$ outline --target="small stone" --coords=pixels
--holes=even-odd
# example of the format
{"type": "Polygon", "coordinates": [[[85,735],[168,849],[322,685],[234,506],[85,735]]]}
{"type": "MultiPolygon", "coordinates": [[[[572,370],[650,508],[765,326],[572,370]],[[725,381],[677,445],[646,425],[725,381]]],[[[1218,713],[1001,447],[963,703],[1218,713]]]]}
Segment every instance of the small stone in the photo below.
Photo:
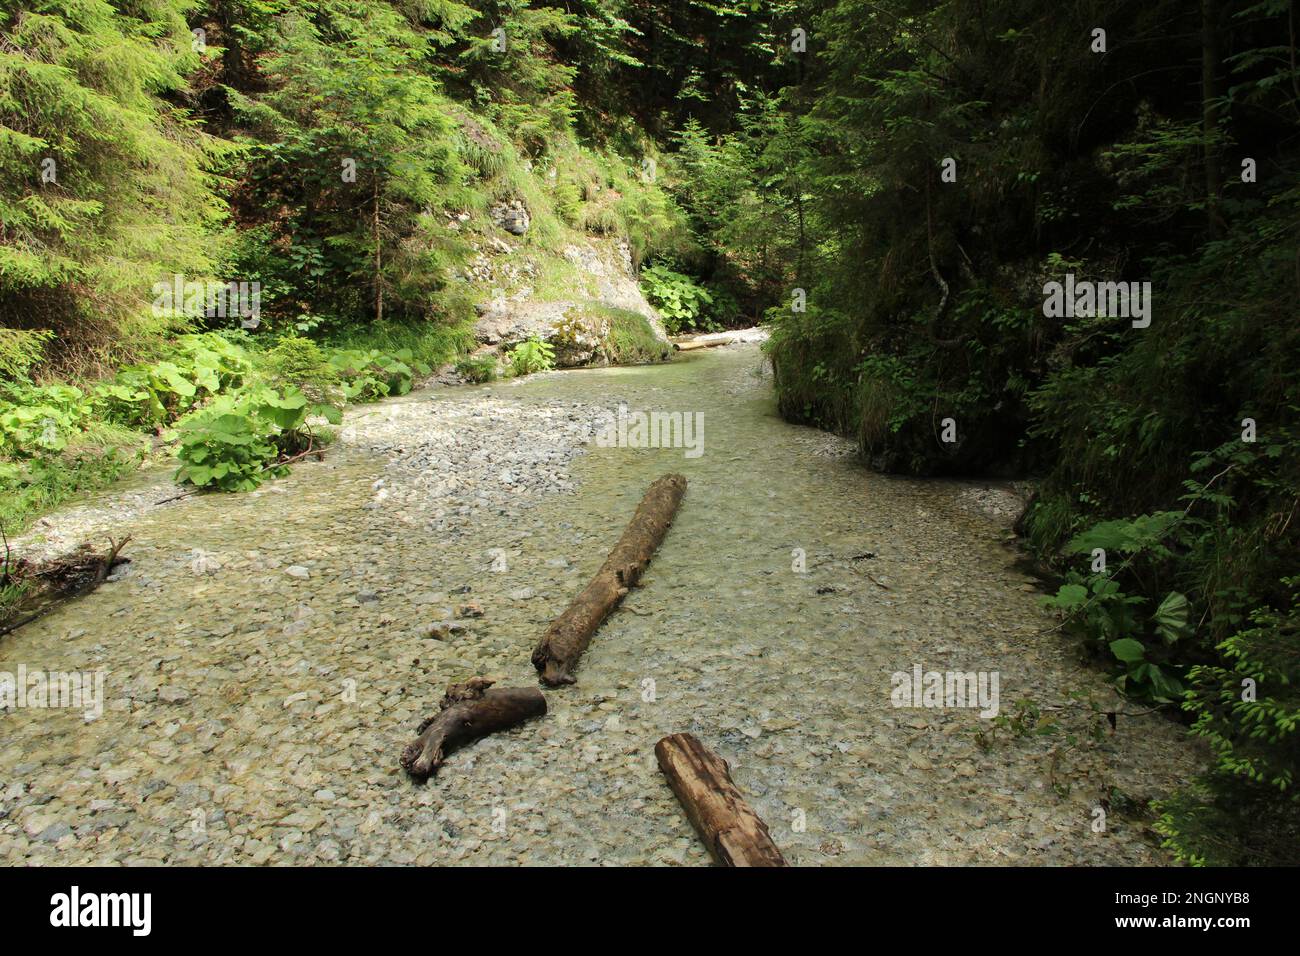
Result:
{"type": "Polygon", "coordinates": [[[468,628],[459,622],[450,620],[442,620],[429,626],[423,635],[427,638],[444,641],[453,636],[460,635],[468,632],[468,628]]]}
{"type": "Polygon", "coordinates": [[[58,822],[48,815],[35,815],[27,817],[23,825],[24,829],[30,837],[34,837],[48,829],[58,822]]]}
{"type": "Polygon", "coordinates": [[[188,700],[190,696],[189,692],[182,688],[172,685],[168,685],[159,689],[158,694],[158,699],[166,703],[182,703],[188,700]]]}
{"type": "Polygon", "coordinates": [[[72,833],[71,827],[65,822],[59,821],[42,830],[36,838],[39,842],[53,843],[72,833]]]}
{"type": "Polygon", "coordinates": [[[308,569],[301,565],[292,565],[285,569],[285,573],[294,578],[299,579],[307,579],[311,576],[308,569]]]}
{"type": "Polygon", "coordinates": [[[456,615],[461,618],[480,618],[484,616],[484,612],[481,606],[476,603],[467,603],[457,607],[456,611],[456,615]]]}
{"type": "Polygon", "coordinates": [[[508,593],[511,600],[520,601],[531,599],[535,594],[534,588],[529,587],[519,588],[508,593]]]}

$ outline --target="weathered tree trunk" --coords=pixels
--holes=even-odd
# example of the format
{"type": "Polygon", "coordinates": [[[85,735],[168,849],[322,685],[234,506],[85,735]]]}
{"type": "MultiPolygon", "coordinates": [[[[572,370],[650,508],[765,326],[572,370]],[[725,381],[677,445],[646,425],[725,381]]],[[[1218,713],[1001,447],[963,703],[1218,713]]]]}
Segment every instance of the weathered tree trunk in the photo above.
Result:
{"type": "Polygon", "coordinates": [[[739,343],[761,342],[767,338],[767,334],[756,328],[749,328],[717,333],[712,333],[673,337],[671,341],[677,350],[684,351],[728,345],[739,343]]]}
{"type": "Polygon", "coordinates": [[[419,737],[405,748],[400,759],[401,766],[413,776],[422,779],[436,773],[448,754],[461,745],[491,733],[509,728],[530,718],[545,715],[547,707],[544,695],[536,688],[509,688],[489,689],[493,680],[477,677],[465,683],[450,685],[440,704],[440,713],[425,719],[418,730],[419,737]]]}
{"type": "Polygon", "coordinates": [[[729,333],[713,333],[673,341],[677,351],[688,351],[698,349],[729,345],[743,340],[741,336],[729,333]]]}
{"type": "Polygon", "coordinates": [[[542,683],[552,687],[576,682],[571,673],[601,623],[638,582],[668,530],[687,487],[685,476],[670,473],[652,483],[619,540],[593,579],[546,631],[533,653],[532,661],[539,673],[542,683]]]}
{"type": "Polygon", "coordinates": [[[772,840],[765,824],[747,804],[731,779],[728,764],[688,732],[666,736],[656,744],[655,750],[659,765],[696,831],[717,863],[724,866],[787,866],[787,862],[772,840]]]}

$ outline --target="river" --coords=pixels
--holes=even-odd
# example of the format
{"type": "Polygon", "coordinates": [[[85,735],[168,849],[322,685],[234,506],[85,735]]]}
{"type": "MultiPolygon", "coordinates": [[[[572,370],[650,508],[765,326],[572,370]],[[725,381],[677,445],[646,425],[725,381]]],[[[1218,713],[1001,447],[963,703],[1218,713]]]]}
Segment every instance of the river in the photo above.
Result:
{"type": "Polygon", "coordinates": [[[1166,862],[1141,815],[1122,812],[1126,801],[1156,798],[1191,776],[1201,760],[1180,727],[1157,715],[1122,716],[1092,741],[1085,731],[1100,724],[1074,696],[1127,710],[1038,607],[1039,592],[1008,539],[1006,495],[984,485],[880,477],[856,463],[841,440],[779,419],[756,346],[693,351],[664,366],[576,371],[466,388],[433,388],[350,412],[341,444],[253,494],[197,496],[158,506],[166,474],[154,468],[75,513],[78,530],[132,534],[129,566],[101,589],[0,641],[0,670],[102,671],[106,701],[102,716],[27,707],[0,715],[0,859],[6,863],[701,864],[709,860],[656,767],[653,744],[666,733],[689,730],[731,762],[733,775],[792,864],[1142,864],[1166,862]],[[549,715],[454,753],[436,778],[419,787],[398,770],[397,755],[449,683],[482,674],[504,685],[536,682],[528,657],[539,635],[601,563],[651,479],[672,470],[689,478],[687,497],[644,582],[597,633],[570,688],[548,691],[549,715]],[[998,690],[998,713],[1009,718],[1026,698],[1064,728],[1058,733],[1020,735],[968,706],[894,707],[892,677],[922,671],[974,673],[998,690]],[[684,413],[703,427],[700,449],[576,446],[598,408],[684,413]],[[458,625],[445,641],[429,637],[430,626],[448,618],[458,625]],[[484,616],[457,619],[456,608],[472,602],[484,616]]]}

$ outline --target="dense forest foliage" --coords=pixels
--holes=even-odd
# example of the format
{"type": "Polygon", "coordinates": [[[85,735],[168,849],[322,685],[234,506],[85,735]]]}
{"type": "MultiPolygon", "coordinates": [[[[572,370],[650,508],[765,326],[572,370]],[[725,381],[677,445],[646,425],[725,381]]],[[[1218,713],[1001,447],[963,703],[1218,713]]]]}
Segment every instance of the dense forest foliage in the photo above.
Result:
{"type": "Polygon", "coordinates": [[[153,439],[176,443],[184,479],[200,487],[248,488],[327,435],[307,422],[333,419],[344,402],[405,391],[424,369],[464,354],[474,306],[485,292],[463,277],[495,202],[523,203],[543,287],[567,281],[559,246],[574,235],[614,236],[628,243],[645,291],[675,330],[767,323],[779,406],[786,417],[855,436],[872,466],[897,473],[1032,477],[1037,489],[1019,530],[1058,590],[1051,602],[1079,642],[1133,699],[1167,708],[1214,748],[1215,772],[1161,804],[1158,828],[1181,859],[1214,863],[1293,862],[1300,826],[1295,794],[1300,708],[1300,82],[1297,0],[806,0],[472,0],[33,0],[0,6],[0,512],[10,532],[72,493],[122,474],[153,439]],[[259,288],[256,318],[190,301],[186,281],[259,288]],[[1051,285],[1089,291],[1063,308],[1051,285]],[[1098,309],[1092,289],[1109,290],[1111,309],[1098,309]]]}

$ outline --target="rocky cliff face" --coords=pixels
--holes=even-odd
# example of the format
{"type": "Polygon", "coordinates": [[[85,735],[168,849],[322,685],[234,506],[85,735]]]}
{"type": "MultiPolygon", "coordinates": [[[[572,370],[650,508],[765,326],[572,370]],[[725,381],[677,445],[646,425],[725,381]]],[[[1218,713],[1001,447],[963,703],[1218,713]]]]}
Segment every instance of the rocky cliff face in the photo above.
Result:
{"type": "MultiPolygon", "coordinates": [[[[467,278],[493,287],[493,298],[480,305],[474,335],[485,351],[506,349],[536,336],[556,344],[557,364],[569,367],[602,361],[600,319],[590,317],[605,308],[641,314],[657,338],[669,345],[660,316],[643,295],[633,275],[630,252],[626,244],[615,240],[588,239],[562,247],[563,258],[576,271],[576,278],[560,297],[543,296],[534,291],[539,266],[503,238],[492,238],[471,264],[467,278]]],[[[521,220],[516,211],[509,224],[517,226],[521,220]]]]}

